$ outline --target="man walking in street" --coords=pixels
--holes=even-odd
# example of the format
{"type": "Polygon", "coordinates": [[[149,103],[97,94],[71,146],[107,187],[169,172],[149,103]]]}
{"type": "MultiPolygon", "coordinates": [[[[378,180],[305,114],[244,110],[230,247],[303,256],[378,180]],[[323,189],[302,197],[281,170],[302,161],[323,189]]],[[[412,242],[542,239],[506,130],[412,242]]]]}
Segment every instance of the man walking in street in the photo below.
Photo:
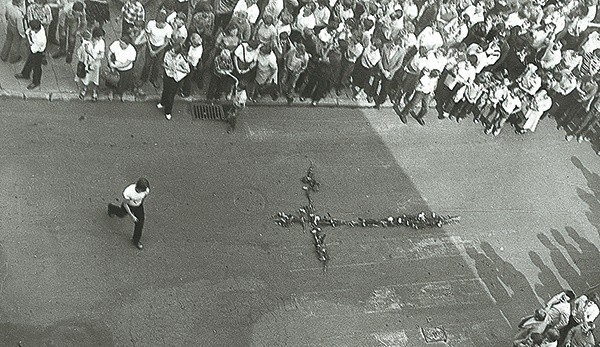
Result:
{"type": "Polygon", "coordinates": [[[149,193],[149,183],[147,179],[142,177],[137,182],[126,187],[122,194],[125,200],[120,206],[112,203],[108,204],[108,215],[111,217],[115,215],[122,218],[128,215],[132,218],[135,224],[133,238],[133,244],[140,250],[144,249],[140,241],[145,218],[144,213],[143,202],[149,193]]]}
{"type": "Polygon", "coordinates": [[[15,75],[16,78],[21,79],[29,79],[32,71],[33,75],[32,83],[27,86],[27,89],[31,90],[39,86],[41,82],[42,70],[42,62],[47,41],[45,32],[39,20],[35,19],[29,22],[29,27],[26,31],[26,37],[29,43],[30,51],[24,66],[21,72],[15,75]]]}

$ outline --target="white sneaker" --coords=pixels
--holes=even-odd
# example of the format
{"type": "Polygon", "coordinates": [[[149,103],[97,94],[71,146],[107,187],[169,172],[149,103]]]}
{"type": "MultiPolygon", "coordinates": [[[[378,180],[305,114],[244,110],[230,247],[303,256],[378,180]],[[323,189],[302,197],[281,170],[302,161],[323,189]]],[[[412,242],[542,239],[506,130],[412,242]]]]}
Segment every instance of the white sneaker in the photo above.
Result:
{"type": "Polygon", "coordinates": [[[163,109],[165,107],[160,103],[159,103],[155,106],[159,109],[163,109]]]}
{"type": "Polygon", "coordinates": [[[172,118],[171,114],[166,114],[165,117],[168,121],[169,120],[172,118]]]}

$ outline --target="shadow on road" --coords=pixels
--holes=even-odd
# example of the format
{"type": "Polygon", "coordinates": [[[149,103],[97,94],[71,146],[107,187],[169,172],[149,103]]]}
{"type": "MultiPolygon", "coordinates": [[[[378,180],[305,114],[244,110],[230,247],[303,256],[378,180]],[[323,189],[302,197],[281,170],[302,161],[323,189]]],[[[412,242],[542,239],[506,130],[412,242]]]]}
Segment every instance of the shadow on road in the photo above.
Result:
{"type": "MultiPolygon", "coordinates": [[[[488,242],[482,242],[481,247],[481,252],[472,246],[466,247],[466,252],[475,262],[477,274],[485,284],[488,290],[507,319],[514,325],[523,316],[532,312],[539,306],[539,299],[546,301],[554,295],[564,289],[559,278],[563,279],[576,294],[583,294],[595,289],[599,285],[600,273],[596,267],[600,251],[596,245],[572,227],[566,226],[562,232],[555,228],[550,229],[550,236],[544,233],[539,233],[537,237],[543,246],[549,250],[551,261],[558,271],[557,274],[536,251],[529,251],[529,257],[534,265],[539,268],[538,281],[532,290],[529,279],[509,262],[501,258],[488,242]]],[[[581,170],[592,193],[577,187],[577,194],[590,208],[586,213],[587,218],[600,234],[600,175],[588,170],[577,157],[572,157],[573,164],[581,170]]]]}
{"type": "Polygon", "coordinates": [[[61,321],[46,327],[36,327],[31,325],[11,324],[13,323],[0,324],[0,341],[13,345],[24,346],[45,346],[49,345],[56,346],[114,346],[113,338],[109,327],[98,321],[83,321],[80,319],[75,318],[70,320],[61,321]]]}
{"type": "Polygon", "coordinates": [[[482,252],[478,252],[474,247],[466,247],[467,254],[475,261],[476,273],[484,283],[500,309],[511,324],[516,324],[520,318],[535,310],[538,300],[530,285],[526,276],[515,268],[511,263],[506,261],[500,257],[488,242],[483,242],[481,245],[482,252]]]}

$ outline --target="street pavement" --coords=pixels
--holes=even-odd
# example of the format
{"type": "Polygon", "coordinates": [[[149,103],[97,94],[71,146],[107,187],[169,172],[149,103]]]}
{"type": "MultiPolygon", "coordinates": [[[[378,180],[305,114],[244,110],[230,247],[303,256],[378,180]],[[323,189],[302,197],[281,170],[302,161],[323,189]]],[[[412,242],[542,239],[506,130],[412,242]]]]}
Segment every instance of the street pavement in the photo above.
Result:
{"type": "Polygon", "coordinates": [[[480,126],[428,118],[424,128],[411,119],[406,126],[390,111],[319,108],[247,107],[239,117],[236,130],[230,135],[224,122],[193,119],[186,104],[177,104],[172,121],[166,121],[152,103],[70,102],[0,99],[1,170],[0,273],[0,346],[312,346],[335,347],[507,346],[516,332],[516,322],[563,288],[572,288],[579,294],[600,283],[597,269],[600,222],[600,183],[598,158],[588,144],[566,143],[550,118],[543,121],[535,134],[515,135],[508,127],[498,138],[484,135],[480,126]],[[427,211],[461,216],[460,224],[431,229],[339,227],[325,231],[331,259],[325,273],[315,254],[310,234],[299,226],[282,228],[272,221],[278,211],[293,212],[306,203],[300,180],[312,162],[321,190],[312,195],[318,213],[345,219],[376,218],[427,211]],[[139,252],[131,243],[132,220],[108,217],[105,205],[118,199],[123,188],[141,176],[148,177],[152,191],[145,204],[147,218],[142,240],[145,249],[139,252]]]}

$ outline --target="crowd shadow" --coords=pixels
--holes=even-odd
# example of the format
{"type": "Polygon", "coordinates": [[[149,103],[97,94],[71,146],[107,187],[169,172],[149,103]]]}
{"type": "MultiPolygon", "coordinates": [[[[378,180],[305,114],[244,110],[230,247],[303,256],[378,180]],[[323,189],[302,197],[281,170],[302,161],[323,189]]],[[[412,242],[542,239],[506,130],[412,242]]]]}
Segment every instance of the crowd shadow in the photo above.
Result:
{"type": "Polygon", "coordinates": [[[538,306],[539,301],[530,285],[526,276],[515,268],[511,263],[506,261],[501,257],[497,253],[487,241],[481,244],[481,253],[474,246],[467,246],[466,251],[470,258],[474,260],[478,277],[483,281],[498,307],[511,324],[516,324],[523,317],[534,311],[538,306]]]}
{"type": "MultiPolygon", "coordinates": [[[[600,288],[600,271],[596,267],[600,253],[600,249],[580,231],[570,226],[565,226],[563,230],[553,228],[547,233],[538,233],[537,237],[541,244],[548,250],[552,264],[557,270],[552,269],[540,254],[532,250],[528,252],[530,260],[539,270],[536,281],[529,279],[509,262],[503,259],[487,241],[480,244],[481,252],[473,246],[466,247],[466,253],[474,261],[477,274],[484,283],[499,308],[514,327],[522,317],[532,314],[534,310],[544,305],[546,301],[556,294],[566,289],[572,289],[577,295],[588,294],[600,288]],[[532,286],[530,282],[539,282],[532,286]],[[567,282],[567,287],[561,284],[567,282]]],[[[581,170],[587,181],[587,186],[592,193],[577,187],[577,195],[590,207],[585,216],[600,235],[600,176],[586,168],[577,157],[571,157],[573,164],[581,170]]]]}

